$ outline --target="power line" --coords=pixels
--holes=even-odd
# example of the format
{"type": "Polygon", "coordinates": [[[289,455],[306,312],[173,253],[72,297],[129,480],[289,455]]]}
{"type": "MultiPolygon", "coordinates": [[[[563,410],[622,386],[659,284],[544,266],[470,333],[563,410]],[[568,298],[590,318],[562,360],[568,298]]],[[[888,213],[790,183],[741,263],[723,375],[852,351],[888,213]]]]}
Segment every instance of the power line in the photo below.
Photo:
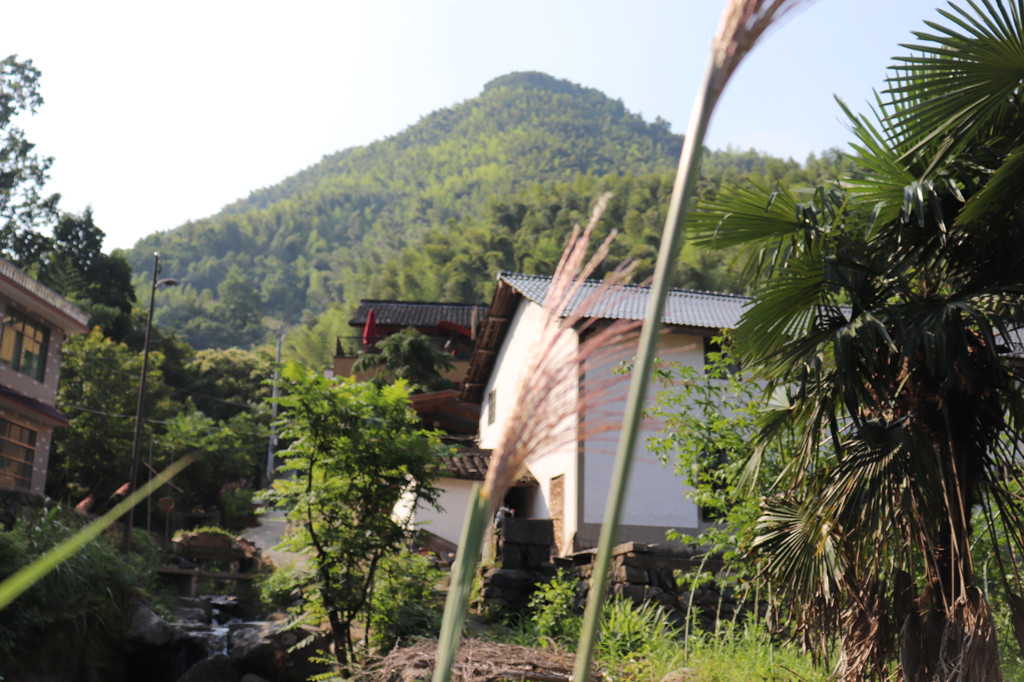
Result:
{"type": "MultiPolygon", "coordinates": [[[[130,420],[134,421],[135,417],[134,415],[121,414],[111,413],[78,405],[62,404],[61,409],[72,409],[112,418],[130,420]]],[[[197,425],[196,429],[203,429],[213,431],[221,431],[227,429],[240,435],[259,436],[257,437],[265,438],[269,436],[271,432],[256,432],[240,431],[233,429],[226,425],[216,426],[197,425]]],[[[168,420],[148,419],[143,419],[143,422],[148,424],[167,425],[176,423],[168,420]]]]}

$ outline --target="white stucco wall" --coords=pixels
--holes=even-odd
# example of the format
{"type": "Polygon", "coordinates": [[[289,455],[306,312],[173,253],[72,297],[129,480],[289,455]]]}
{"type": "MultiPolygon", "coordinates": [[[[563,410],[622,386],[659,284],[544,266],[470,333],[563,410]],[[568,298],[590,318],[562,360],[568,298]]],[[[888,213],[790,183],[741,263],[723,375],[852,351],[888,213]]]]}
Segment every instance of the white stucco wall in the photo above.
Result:
{"type": "MultiPolygon", "coordinates": [[[[542,350],[552,352],[558,357],[574,358],[578,345],[578,336],[572,331],[563,333],[550,349],[538,349],[536,345],[543,321],[543,312],[540,305],[528,300],[522,302],[514,315],[484,392],[480,423],[480,447],[490,449],[496,448],[511,412],[516,407],[514,397],[532,354],[542,350]],[[495,400],[494,421],[490,422],[491,399],[495,400]]],[[[541,494],[533,497],[532,505],[527,509],[519,511],[519,515],[531,518],[550,518],[552,511],[550,485],[552,478],[563,476],[562,537],[556,539],[560,547],[570,540],[578,522],[577,418],[575,408],[577,402],[578,384],[574,376],[570,376],[553,392],[552,401],[565,399],[571,401],[571,411],[555,430],[557,435],[548,439],[542,452],[527,462],[527,468],[538,482],[541,494]]]]}
{"type": "MultiPolygon", "coordinates": [[[[438,511],[429,506],[420,506],[412,519],[417,527],[434,534],[457,545],[460,541],[462,525],[470,499],[470,493],[474,482],[460,479],[446,478],[439,480],[436,484],[442,491],[438,501],[443,511],[438,511]]],[[[407,514],[411,500],[406,499],[403,512],[407,514]]]]}
{"type": "MultiPolygon", "coordinates": [[[[558,443],[528,463],[529,472],[537,479],[540,491],[528,509],[519,510],[519,515],[534,518],[552,518],[551,481],[559,476],[563,476],[562,529],[557,541],[563,552],[594,546],[603,520],[629,381],[627,377],[619,377],[608,398],[602,398],[599,412],[589,407],[582,423],[566,431],[571,434],[570,440],[558,443]],[[596,425],[603,420],[605,429],[596,425]]],[[[686,489],[682,480],[645,448],[646,439],[658,431],[658,424],[646,423],[642,428],[634,460],[622,518],[623,538],[647,542],[663,542],[668,528],[694,533],[702,526],[698,507],[685,496],[686,489]]],[[[480,447],[494,449],[514,404],[513,396],[523,368],[527,365],[541,324],[541,307],[537,304],[524,299],[514,315],[484,392],[480,423],[480,447]],[[493,423],[489,418],[492,399],[495,403],[493,423]]],[[[704,338],[698,334],[671,332],[663,335],[659,342],[659,357],[698,368],[704,366],[704,338]]],[[[588,391],[607,391],[616,378],[615,363],[589,369],[584,381],[585,403],[594,395],[588,391]]],[[[560,395],[578,396],[581,387],[574,382],[562,387],[560,395]]],[[[575,333],[569,333],[559,342],[575,349],[580,341],[575,333]]],[[[653,386],[648,392],[649,400],[656,390],[653,386]]]]}
{"type": "MultiPolygon", "coordinates": [[[[626,498],[620,522],[622,526],[688,529],[696,529],[699,525],[699,511],[695,504],[684,496],[685,488],[682,480],[645,448],[646,439],[657,432],[659,425],[647,422],[643,425],[635,452],[626,498]]],[[[603,520],[617,448],[619,429],[593,435],[585,428],[582,482],[583,486],[581,524],[600,524],[603,520]]],[[[675,361],[701,369],[704,363],[703,336],[670,332],[660,338],[658,357],[675,361]]],[[[612,424],[621,424],[625,406],[629,378],[625,377],[615,394],[618,398],[604,402],[600,418],[612,420],[612,424]]],[[[612,366],[602,366],[587,374],[584,386],[588,392],[612,379],[612,366]]],[[[656,389],[652,387],[648,392],[649,401],[656,389]]]]}

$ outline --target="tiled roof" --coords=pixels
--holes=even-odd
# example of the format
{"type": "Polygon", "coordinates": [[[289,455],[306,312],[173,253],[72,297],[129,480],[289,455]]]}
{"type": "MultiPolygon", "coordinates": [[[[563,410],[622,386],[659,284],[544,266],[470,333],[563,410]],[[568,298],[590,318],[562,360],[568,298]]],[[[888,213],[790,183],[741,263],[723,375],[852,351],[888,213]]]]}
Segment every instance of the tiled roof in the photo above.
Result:
{"type": "Polygon", "coordinates": [[[376,321],[379,326],[399,327],[436,327],[442,321],[451,322],[466,328],[471,328],[473,321],[473,310],[476,309],[476,323],[480,323],[486,314],[487,306],[483,304],[412,302],[363,299],[348,325],[361,327],[365,324],[370,309],[374,310],[376,321]]]}
{"type": "MultiPolygon", "coordinates": [[[[460,450],[454,455],[441,455],[442,467],[452,478],[466,480],[483,481],[485,477],[491,455],[492,450],[484,450],[465,448],[460,450]]],[[[536,485],[537,481],[528,471],[523,470],[515,482],[514,486],[523,486],[536,485]]]]}
{"type": "MultiPolygon", "coordinates": [[[[667,294],[663,319],[664,324],[715,329],[730,329],[736,326],[745,307],[751,301],[748,297],[730,294],[680,289],[670,289],[667,294]]],[[[588,316],[606,319],[642,320],[645,316],[650,291],[649,287],[626,285],[590,311],[588,316]]],[[[499,274],[498,279],[507,283],[530,300],[542,305],[551,281],[551,276],[531,275],[504,272],[499,274]]],[[[570,313],[591,293],[601,285],[599,281],[586,281],[565,312],[570,313]]]]}
{"type": "MultiPolygon", "coordinates": [[[[460,398],[464,401],[478,403],[482,402],[483,392],[521,296],[542,305],[552,278],[548,276],[531,275],[503,272],[498,274],[498,282],[486,317],[480,325],[473,356],[461,387],[460,398]]],[[[689,328],[698,334],[710,336],[723,329],[733,329],[737,324],[750,298],[736,295],[679,289],[669,289],[662,323],[676,327],[689,328]]],[[[589,312],[588,317],[608,319],[641,320],[645,317],[650,291],[649,287],[631,285],[623,287],[589,312]]],[[[572,313],[600,284],[597,280],[584,283],[565,313],[572,313]]]]}

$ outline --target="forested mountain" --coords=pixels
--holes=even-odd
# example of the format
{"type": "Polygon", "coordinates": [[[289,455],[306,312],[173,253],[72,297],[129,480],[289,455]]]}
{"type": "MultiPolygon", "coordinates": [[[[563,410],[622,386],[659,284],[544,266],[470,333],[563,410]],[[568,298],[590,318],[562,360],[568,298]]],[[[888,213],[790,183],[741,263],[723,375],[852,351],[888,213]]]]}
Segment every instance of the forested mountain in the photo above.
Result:
{"type": "MultiPolygon", "coordinates": [[[[151,272],[151,252],[160,251],[163,271],[180,279],[184,285],[161,293],[156,322],[176,329],[196,347],[246,345],[263,339],[262,316],[293,324],[304,318],[310,327],[317,316],[365,297],[465,301],[487,299],[497,270],[551,271],[573,222],[585,220],[595,196],[607,190],[615,194],[604,225],[622,230],[614,256],[638,258],[644,271],[651,268],[681,141],[662,119],[649,124],[600,92],[539,73],[515,73],[492,80],[478,97],[428,115],[399,134],[366,146],[337,152],[275,186],[256,191],[212,217],[188,223],[172,231],[150,235],[125,254],[141,281],[151,272]]],[[[723,176],[750,175],[768,183],[783,176],[792,184],[834,172],[838,157],[834,153],[806,166],[749,153],[719,152],[707,157],[704,191],[713,191],[723,176]]],[[[687,253],[678,283],[708,288],[737,288],[718,258],[687,253]]]]}

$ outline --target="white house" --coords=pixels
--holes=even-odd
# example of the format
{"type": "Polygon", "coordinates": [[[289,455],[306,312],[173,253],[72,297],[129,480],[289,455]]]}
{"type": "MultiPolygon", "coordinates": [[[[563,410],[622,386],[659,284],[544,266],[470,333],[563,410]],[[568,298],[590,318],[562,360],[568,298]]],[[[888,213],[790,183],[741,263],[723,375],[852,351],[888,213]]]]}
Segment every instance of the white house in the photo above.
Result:
{"type": "MultiPolygon", "coordinates": [[[[526,466],[538,485],[514,487],[504,502],[520,516],[553,519],[559,555],[597,546],[617,444],[617,431],[595,434],[578,422],[577,436],[526,466]]],[[[485,450],[495,447],[511,410],[515,386],[537,334],[543,302],[551,277],[501,272],[487,315],[480,327],[469,369],[461,389],[461,400],[480,404],[479,447],[485,450]]],[[[684,496],[683,482],[641,445],[637,448],[621,523],[621,540],[664,543],[667,529],[695,533],[702,525],[699,509],[684,496]]],[[[663,321],[666,330],[659,342],[659,357],[703,369],[710,339],[722,330],[734,327],[749,299],[735,295],[673,289],[668,294],[663,321]]],[[[627,286],[604,304],[598,314],[601,320],[643,320],[649,294],[648,287],[627,286]]],[[[563,388],[582,405],[587,401],[586,391],[605,384],[614,369],[608,366],[590,370],[580,383],[563,388]]],[[[601,410],[620,424],[629,382],[617,383],[621,395],[605,401],[601,410]]],[[[454,504],[446,504],[447,513],[461,515],[465,509],[454,504]]],[[[598,283],[588,282],[576,300],[582,300],[598,283]]],[[[578,330],[562,342],[580,345],[578,330]]],[[[640,437],[643,441],[656,427],[648,424],[640,437]]]]}

